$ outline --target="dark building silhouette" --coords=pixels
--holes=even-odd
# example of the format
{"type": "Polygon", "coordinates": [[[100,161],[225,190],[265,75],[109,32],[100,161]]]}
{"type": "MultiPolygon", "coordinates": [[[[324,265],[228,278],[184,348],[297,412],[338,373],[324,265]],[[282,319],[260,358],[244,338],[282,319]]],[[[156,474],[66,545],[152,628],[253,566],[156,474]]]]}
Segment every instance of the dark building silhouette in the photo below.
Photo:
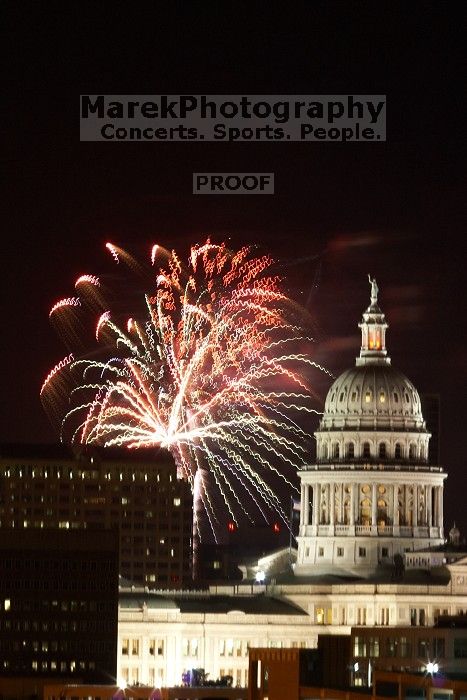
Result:
{"type": "Polygon", "coordinates": [[[273,522],[269,525],[248,525],[242,524],[238,526],[231,520],[227,524],[227,533],[226,540],[223,544],[203,543],[199,544],[199,583],[206,583],[225,580],[242,580],[240,565],[250,560],[256,560],[261,557],[276,550],[289,546],[290,538],[289,528],[281,521],[273,522]]]}
{"type": "Polygon", "coordinates": [[[56,677],[91,682],[111,682],[116,677],[118,614],[118,533],[114,531],[85,531],[13,529],[0,531],[0,685],[3,697],[33,697],[40,694],[41,685],[48,679],[56,677]]]}

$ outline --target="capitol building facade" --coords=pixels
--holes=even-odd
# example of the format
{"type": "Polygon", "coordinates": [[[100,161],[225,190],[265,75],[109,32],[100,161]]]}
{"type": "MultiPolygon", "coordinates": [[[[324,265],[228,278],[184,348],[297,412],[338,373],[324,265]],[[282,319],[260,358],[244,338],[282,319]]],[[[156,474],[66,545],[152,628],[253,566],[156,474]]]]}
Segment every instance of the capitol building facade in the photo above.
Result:
{"type": "Polygon", "coordinates": [[[356,366],[340,375],[329,390],[322,419],[316,433],[317,463],[300,472],[301,486],[301,525],[298,540],[298,558],[295,574],[300,575],[319,573],[370,575],[386,565],[393,566],[395,556],[410,551],[439,545],[444,542],[443,521],[443,483],[446,475],[440,467],[428,464],[429,433],[422,415],[420,397],[412,382],[392,367],[385,340],[387,323],[378,303],[376,283],[373,279],[370,305],[364,313],[360,326],[362,337],[360,355],[356,361],[356,366]]]}
{"type": "MultiPolygon", "coordinates": [[[[377,281],[371,280],[371,298],[360,325],[362,335],[361,350],[355,366],[341,374],[330,387],[316,437],[316,463],[300,470],[301,510],[297,550],[293,550],[294,564],[285,552],[273,554],[246,572],[248,577],[240,583],[213,586],[203,591],[158,591],[121,589],[119,615],[118,671],[125,682],[168,686],[181,683],[181,673],[192,668],[204,668],[211,679],[231,674],[234,685],[247,685],[249,647],[317,647],[319,633],[348,635],[353,627],[393,628],[434,626],[441,616],[467,615],[467,556],[442,552],[445,541],[443,526],[443,488],[446,472],[428,461],[429,434],[422,413],[419,394],[409,379],[392,367],[386,346],[386,319],[379,306],[377,281]],[[254,571],[264,574],[265,582],[254,581],[254,571]]],[[[394,669],[403,669],[406,663],[395,653],[394,669]]]]}

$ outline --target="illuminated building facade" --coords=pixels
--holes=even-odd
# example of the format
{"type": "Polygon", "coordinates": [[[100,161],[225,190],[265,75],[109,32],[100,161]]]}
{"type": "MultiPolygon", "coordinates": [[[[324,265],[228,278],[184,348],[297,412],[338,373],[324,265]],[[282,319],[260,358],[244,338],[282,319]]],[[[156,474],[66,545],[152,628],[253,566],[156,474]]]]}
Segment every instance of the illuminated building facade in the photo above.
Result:
{"type": "Polygon", "coordinates": [[[147,452],[140,455],[96,450],[75,455],[65,448],[33,447],[27,454],[27,448],[3,448],[0,460],[0,532],[4,529],[40,529],[57,528],[67,530],[92,529],[96,530],[117,529],[119,533],[120,575],[139,585],[176,588],[189,584],[191,577],[192,496],[189,485],[177,479],[175,466],[170,457],[153,460],[147,452]]]}
{"type": "MultiPolygon", "coordinates": [[[[118,644],[118,675],[131,684],[138,683],[160,686],[171,686],[181,683],[182,673],[193,668],[204,668],[211,679],[232,674],[235,685],[248,685],[248,648],[285,649],[317,648],[319,634],[350,635],[352,627],[359,626],[370,630],[384,628],[390,637],[393,627],[408,627],[428,632],[444,615],[467,615],[467,559],[447,566],[442,576],[422,573],[406,582],[327,582],[321,579],[262,584],[243,582],[235,585],[213,586],[207,591],[149,593],[129,590],[120,592],[118,644]]],[[[421,659],[418,671],[425,669],[426,659],[421,659]]]]}
{"type": "Polygon", "coordinates": [[[119,673],[130,683],[179,684],[183,671],[203,667],[213,679],[224,673],[234,676],[234,684],[247,685],[249,646],[276,649],[317,648],[319,634],[349,635],[353,626],[373,628],[433,627],[441,615],[460,615],[467,610],[467,559],[443,560],[439,566],[404,569],[405,554],[439,548],[444,542],[443,515],[443,485],[447,474],[429,459],[429,434],[422,414],[420,398],[413,384],[402,374],[391,367],[385,344],[386,320],[378,304],[376,283],[373,279],[370,304],[361,320],[362,346],[356,367],[343,373],[330,388],[321,422],[317,433],[317,463],[301,471],[301,519],[296,560],[286,548],[261,559],[255,566],[242,567],[247,579],[239,583],[212,585],[207,593],[187,592],[182,596],[136,593],[130,602],[124,590],[120,596],[118,660],[119,673]],[[282,616],[255,607],[260,599],[285,605],[282,616]],[[263,583],[255,582],[255,575],[261,573],[263,583]]]}
{"type": "Polygon", "coordinates": [[[378,304],[376,280],[371,280],[371,300],[360,324],[362,337],[360,354],[355,367],[346,371],[335,380],[328,392],[323,415],[316,436],[317,461],[300,472],[301,488],[301,516],[295,572],[297,576],[324,574],[371,576],[379,570],[392,567],[396,555],[403,557],[405,552],[441,545],[444,541],[443,520],[443,486],[446,475],[440,467],[431,463],[429,457],[429,434],[422,414],[420,397],[414,386],[403,374],[392,367],[386,348],[386,319],[378,304]]]}

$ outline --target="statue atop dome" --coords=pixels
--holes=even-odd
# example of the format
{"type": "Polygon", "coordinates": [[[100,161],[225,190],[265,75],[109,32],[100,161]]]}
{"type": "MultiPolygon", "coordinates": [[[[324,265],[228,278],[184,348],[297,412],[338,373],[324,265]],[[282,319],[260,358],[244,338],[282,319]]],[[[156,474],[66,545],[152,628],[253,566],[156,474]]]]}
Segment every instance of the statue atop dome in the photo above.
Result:
{"type": "Polygon", "coordinates": [[[375,278],[371,279],[371,277],[369,273],[368,272],[368,276],[369,282],[371,286],[371,305],[377,305],[377,298],[379,290],[375,278]]]}

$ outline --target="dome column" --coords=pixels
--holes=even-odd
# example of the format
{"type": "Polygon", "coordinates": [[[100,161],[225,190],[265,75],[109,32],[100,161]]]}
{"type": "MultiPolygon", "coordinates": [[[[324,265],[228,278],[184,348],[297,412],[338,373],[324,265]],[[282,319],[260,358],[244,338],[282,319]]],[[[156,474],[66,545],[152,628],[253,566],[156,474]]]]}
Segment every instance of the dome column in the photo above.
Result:
{"type": "Polygon", "coordinates": [[[437,487],[438,503],[438,522],[437,524],[439,528],[439,536],[443,537],[443,486],[437,487]]]}
{"type": "Polygon", "coordinates": [[[318,508],[319,510],[318,501],[318,489],[316,484],[312,484],[312,524],[314,528],[314,532],[316,531],[316,527],[318,522],[318,508]]]}
{"type": "Polygon", "coordinates": [[[413,488],[412,511],[412,522],[413,528],[419,527],[418,526],[418,487],[414,484],[412,488],[413,488]]]}
{"type": "Polygon", "coordinates": [[[399,506],[398,491],[398,487],[395,483],[393,486],[393,509],[392,520],[393,524],[392,529],[394,536],[399,536],[400,532],[399,527],[400,520],[399,515],[399,506]]]}
{"type": "Polygon", "coordinates": [[[354,526],[358,519],[358,502],[359,484],[357,483],[352,485],[351,491],[352,497],[351,522],[354,526]]]}
{"type": "Polygon", "coordinates": [[[335,485],[332,481],[329,485],[329,509],[328,518],[330,527],[329,528],[329,535],[334,535],[335,515],[335,485]]]}
{"type": "Polygon", "coordinates": [[[427,518],[427,525],[430,529],[432,526],[432,486],[427,486],[426,500],[427,518]]]}
{"type": "Polygon", "coordinates": [[[355,483],[351,483],[350,488],[350,534],[355,535],[356,510],[356,500],[357,502],[356,494],[356,490],[357,486],[355,483]]]}
{"type": "Polygon", "coordinates": [[[302,480],[301,484],[300,503],[300,530],[302,535],[306,534],[304,530],[306,526],[305,505],[306,500],[306,496],[308,488],[306,484],[305,485],[302,480]]]}

